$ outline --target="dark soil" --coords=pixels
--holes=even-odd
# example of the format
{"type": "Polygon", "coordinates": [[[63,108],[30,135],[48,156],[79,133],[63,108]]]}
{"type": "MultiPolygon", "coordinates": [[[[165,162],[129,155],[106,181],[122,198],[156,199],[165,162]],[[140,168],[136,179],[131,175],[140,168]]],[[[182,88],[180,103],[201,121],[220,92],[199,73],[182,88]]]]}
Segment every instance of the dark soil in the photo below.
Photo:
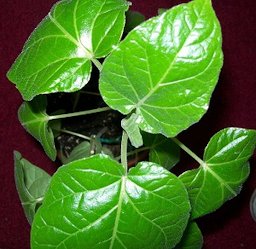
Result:
{"type": "MultiPolygon", "coordinates": [[[[123,117],[119,112],[113,110],[104,112],[82,116],[63,119],[61,121],[61,129],[78,133],[90,137],[97,137],[103,146],[108,148],[112,153],[114,157],[120,156],[120,147],[122,131],[121,125],[121,121],[123,117]]],[[[68,113],[81,111],[94,109],[106,106],[98,91],[98,86],[94,77],[81,91],[74,93],[64,93],[52,94],[48,96],[48,105],[47,112],[52,113],[60,111],[64,113],[68,113]]],[[[60,133],[56,138],[56,147],[59,152],[58,155],[62,154],[67,157],[76,146],[85,140],[74,135],[64,133],[60,133]]],[[[129,150],[134,150],[130,145],[129,150]]]]}

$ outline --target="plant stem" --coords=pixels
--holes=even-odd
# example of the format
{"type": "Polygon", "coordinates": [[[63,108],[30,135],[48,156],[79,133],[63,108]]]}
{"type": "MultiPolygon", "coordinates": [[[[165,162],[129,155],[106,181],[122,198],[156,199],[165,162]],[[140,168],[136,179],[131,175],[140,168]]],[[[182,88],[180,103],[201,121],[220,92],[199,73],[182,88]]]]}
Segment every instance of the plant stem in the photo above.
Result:
{"type": "Polygon", "coordinates": [[[196,161],[201,165],[204,166],[205,164],[205,162],[192,151],[180,141],[176,138],[172,138],[173,141],[182,149],[196,161]]]}
{"type": "Polygon", "coordinates": [[[89,110],[83,111],[71,113],[63,114],[51,116],[49,116],[48,120],[53,120],[67,118],[78,116],[86,115],[91,114],[107,111],[111,110],[111,108],[109,107],[102,107],[104,108],[100,108],[89,110]]]}
{"type": "Polygon", "coordinates": [[[127,159],[127,151],[128,137],[127,133],[124,131],[123,131],[121,143],[121,162],[124,168],[126,173],[127,173],[128,168],[127,159]]]}
{"type": "Polygon", "coordinates": [[[96,59],[92,58],[91,60],[98,69],[101,73],[102,68],[102,64],[96,59]]]}
{"type": "Polygon", "coordinates": [[[90,137],[83,135],[79,133],[73,132],[68,130],[62,129],[58,130],[58,131],[68,134],[78,137],[79,137],[86,140],[90,141],[92,139],[90,137]]]}

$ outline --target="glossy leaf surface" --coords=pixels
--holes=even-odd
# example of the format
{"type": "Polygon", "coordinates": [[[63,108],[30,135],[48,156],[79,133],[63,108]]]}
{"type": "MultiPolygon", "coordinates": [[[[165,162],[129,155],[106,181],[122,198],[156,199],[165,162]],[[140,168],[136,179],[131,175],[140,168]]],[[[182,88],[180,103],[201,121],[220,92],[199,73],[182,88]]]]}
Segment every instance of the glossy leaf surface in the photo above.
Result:
{"type": "Polygon", "coordinates": [[[54,142],[54,136],[52,131],[48,124],[49,120],[49,116],[46,113],[46,109],[47,101],[45,96],[39,96],[30,102],[25,102],[19,107],[18,114],[19,120],[24,128],[35,138],[40,142],[44,149],[47,155],[54,161],[56,157],[56,150],[54,142]]]}
{"type": "Polygon", "coordinates": [[[138,115],[137,124],[141,129],[150,133],[161,133],[169,137],[174,137],[180,132],[198,121],[207,110],[211,94],[217,82],[220,70],[222,66],[221,33],[219,23],[212,8],[210,0],[196,0],[187,4],[183,4],[165,12],[161,15],[147,21],[138,26],[125,38],[104,62],[100,80],[100,91],[106,103],[114,109],[124,114],[134,112],[138,115]]]}
{"type": "Polygon", "coordinates": [[[91,66],[91,61],[95,62],[96,58],[105,57],[119,41],[123,31],[125,19],[125,12],[128,8],[128,3],[124,0],[70,0],[58,2],[31,35],[24,47],[22,52],[13,65],[8,73],[8,77],[17,87],[25,100],[30,100],[35,96],[39,94],[58,92],[72,92],[80,89],[90,80],[91,66]]]}
{"type": "Polygon", "coordinates": [[[198,169],[190,170],[182,174],[180,178],[187,188],[189,194],[192,207],[192,218],[197,218],[206,214],[214,211],[222,205],[226,201],[233,198],[240,192],[242,185],[248,177],[250,170],[248,160],[254,152],[256,140],[256,131],[237,128],[226,128],[213,136],[207,146],[204,153],[204,161],[198,169]]]}
{"type": "Polygon", "coordinates": [[[185,188],[178,178],[163,168],[153,163],[146,162],[140,163],[126,174],[122,165],[104,155],[98,155],[74,162],[60,168],[53,177],[50,187],[43,204],[37,213],[32,228],[32,249],[46,248],[85,249],[98,249],[143,248],[152,249],[173,248],[180,239],[186,227],[189,216],[190,206],[185,188]]]}
{"type": "Polygon", "coordinates": [[[199,228],[195,222],[190,222],[192,223],[189,223],[183,235],[181,240],[177,246],[176,245],[175,249],[201,249],[203,245],[203,237],[201,232],[199,228]]]}
{"type": "Polygon", "coordinates": [[[145,146],[149,148],[149,161],[156,163],[169,170],[179,162],[180,156],[180,148],[171,140],[161,135],[154,135],[146,133],[143,133],[143,137],[144,145],[145,146]]]}
{"type": "Polygon", "coordinates": [[[15,181],[17,190],[26,216],[30,224],[32,223],[37,207],[42,203],[45,193],[49,185],[51,178],[51,176],[43,170],[37,167],[22,157],[20,153],[14,151],[15,175],[15,181]]]}

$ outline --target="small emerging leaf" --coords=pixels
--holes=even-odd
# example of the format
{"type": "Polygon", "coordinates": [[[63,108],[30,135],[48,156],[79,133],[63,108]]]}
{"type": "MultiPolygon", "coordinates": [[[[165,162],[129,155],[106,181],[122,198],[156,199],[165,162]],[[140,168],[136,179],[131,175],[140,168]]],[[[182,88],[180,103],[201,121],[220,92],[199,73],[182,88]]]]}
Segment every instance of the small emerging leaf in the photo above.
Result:
{"type": "Polygon", "coordinates": [[[180,149],[172,140],[165,137],[161,135],[154,135],[147,133],[143,133],[143,137],[144,145],[145,146],[149,148],[149,161],[156,163],[169,170],[179,162],[180,156],[180,149]]]}
{"type": "Polygon", "coordinates": [[[42,202],[46,191],[51,180],[51,176],[41,169],[32,164],[22,157],[20,153],[14,151],[15,175],[15,180],[16,186],[19,196],[21,202],[26,216],[31,225],[35,214],[38,207],[42,202]]]}
{"type": "Polygon", "coordinates": [[[194,219],[214,211],[228,200],[233,198],[240,192],[242,185],[248,177],[250,170],[248,161],[254,152],[256,141],[256,130],[249,130],[238,128],[227,128],[220,131],[212,137],[205,150],[204,157],[204,161],[198,169],[190,170],[182,174],[180,177],[187,189],[189,194],[192,207],[192,213],[191,215],[194,219]]]}
{"type": "Polygon", "coordinates": [[[45,96],[39,96],[30,102],[24,102],[20,107],[18,111],[19,122],[20,121],[22,125],[27,131],[29,133],[40,142],[49,158],[52,160],[56,160],[56,154],[57,154],[54,142],[54,136],[52,131],[48,124],[49,120],[49,116],[46,113],[46,109],[47,101],[45,96]]]}
{"type": "Polygon", "coordinates": [[[203,245],[203,237],[201,232],[198,226],[195,222],[190,222],[192,223],[189,223],[185,231],[181,240],[177,246],[173,249],[201,249],[203,245]]]}
{"type": "Polygon", "coordinates": [[[166,11],[161,15],[153,18],[137,26],[118,46],[104,62],[100,77],[100,91],[105,102],[112,108],[126,115],[132,113],[137,114],[137,127],[149,133],[160,133],[168,137],[174,137],[183,130],[200,120],[208,108],[211,95],[216,85],[223,61],[222,48],[222,38],[220,26],[211,4],[211,0],[195,0],[187,4],[183,4],[166,11]]]}
{"type": "Polygon", "coordinates": [[[138,116],[137,115],[133,113],[130,117],[123,119],[121,123],[122,128],[125,130],[129,138],[132,145],[136,148],[137,148],[143,145],[143,140],[138,124],[137,126],[137,122],[138,116]]]}
{"type": "Polygon", "coordinates": [[[91,61],[95,61],[96,58],[101,58],[106,56],[120,40],[123,31],[125,20],[125,12],[128,8],[128,3],[124,0],[64,0],[55,4],[50,12],[37,27],[31,35],[25,45],[22,52],[16,60],[8,73],[9,80],[15,83],[25,100],[30,100],[37,95],[41,94],[57,92],[71,92],[79,90],[89,81],[91,72],[91,61]]]}
{"type": "Polygon", "coordinates": [[[99,248],[103,249],[138,248],[154,249],[173,248],[180,240],[189,218],[190,206],[186,190],[178,178],[163,168],[153,163],[147,162],[140,163],[126,174],[122,165],[104,155],[97,155],[92,157],[73,162],[60,168],[54,176],[44,201],[36,215],[32,228],[32,249],[45,249],[46,244],[49,248],[70,249],[86,249],[99,248]]]}

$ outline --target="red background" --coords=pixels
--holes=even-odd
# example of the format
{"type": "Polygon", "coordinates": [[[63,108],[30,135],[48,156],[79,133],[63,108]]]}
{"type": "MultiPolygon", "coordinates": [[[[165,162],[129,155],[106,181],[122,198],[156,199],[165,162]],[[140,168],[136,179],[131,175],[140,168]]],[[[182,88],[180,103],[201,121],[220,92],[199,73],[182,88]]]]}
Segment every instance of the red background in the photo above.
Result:
{"type": "MultiPolygon", "coordinates": [[[[17,0],[5,1],[1,0],[0,16],[1,34],[0,45],[1,82],[0,115],[1,119],[0,132],[1,145],[0,152],[0,185],[0,249],[28,249],[30,228],[23,213],[15,188],[13,176],[13,149],[21,152],[23,156],[35,164],[42,167],[52,174],[57,167],[46,156],[39,145],[25,132],[18,122],[16,112],[22,101],[20,95],[15,88],[5,77],[6,72],[21,50],[26,39],[40,21],[48,12],[55,0],[17,0]]],[[[255,95],[256,85],[255,47],[256,31],[256,15],[255,10],[256,4],[255,0],[213,0],[213,5],[222,25],[224,42],[223,47],[225,56],[224,65],[218,85],[212,99],[209,112],[205,115],[200,123],[195,125],[181,135],[181,140],[201,156],[204,147],[211,136],[220,129],[231,126],[251,128],[256,128],[256,99],[255,95]]],[[[256,224],[251,218],[249,208],[249,199],[256,185],[256,156],[251,161],[252,171],[249,179],[239,196],[226,204],[218,211],[199,220],[199,225],[202,230],[205,241],[204,248],[209,249],[244,248],[249,249],[256,248],[256,224]]],[[[148,1],[140,0],[132,0],[132,8],[143,13],[148,17],[155,15],[159,7],[170,7],[185,1],[171,0],[148,1]]],[[[196,165],[189,163],[189,159],[186,155],[182,162],[186,166],[196,165]]]]}

